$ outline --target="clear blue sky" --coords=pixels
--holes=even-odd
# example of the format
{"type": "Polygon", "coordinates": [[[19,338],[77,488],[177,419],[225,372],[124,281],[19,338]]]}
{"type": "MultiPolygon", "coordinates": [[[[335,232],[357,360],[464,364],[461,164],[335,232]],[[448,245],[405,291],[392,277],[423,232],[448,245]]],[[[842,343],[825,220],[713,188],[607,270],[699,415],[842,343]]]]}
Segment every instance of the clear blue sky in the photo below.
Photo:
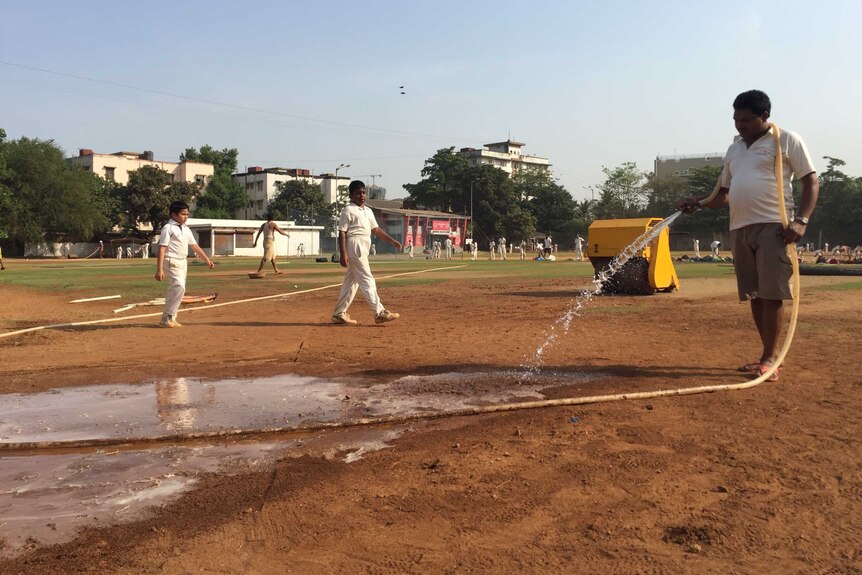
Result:
{"type": "Polygon", "coordinates": [[[332,172],[342,162],[352,166],[339,174],[366,179],[373,173],[391,198],[405,196],[402,184],[418,181],[425,159],[444,146],[473,147],[510,138],[527,143],[524,152],[550,158],[556,178],[576,198],[590,197],[586,187],[603,181],[602,169],[633,160],[641,170],[652,171],[655,155],[725,151],[734,134],[731,103],[738,92],[761,88],[772,97],[774,121],[803,135],[819,169],[825,167],[824,154],[846,160],[846,173],[862,175],[862,65],[862,4],[859,0],[682,2],[458,1],[275,2],[161,1],[136,2],[0,0],[0,125],[12,139],[24,136],[54,140],[71,156],[81,147],[100,152],[153,150],[157,159],[175,161],[186,147],[237,147],[241,170],[251,165],[309,168],[315,173],[332,172]]]}

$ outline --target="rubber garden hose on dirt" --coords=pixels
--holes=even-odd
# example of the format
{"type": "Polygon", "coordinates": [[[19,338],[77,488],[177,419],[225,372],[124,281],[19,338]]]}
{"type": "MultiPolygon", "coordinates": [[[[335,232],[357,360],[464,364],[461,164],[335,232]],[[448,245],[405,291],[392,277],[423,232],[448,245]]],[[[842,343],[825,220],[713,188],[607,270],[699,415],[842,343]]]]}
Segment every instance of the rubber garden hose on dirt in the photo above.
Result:
{"type": "MultiPolygon", "coordinates": [[[[239,429],[186,433],[147,439],[109,438],[88,439],[65,442],[50,441],[0,444],[0,451],[21,450],[55,447],[88,447],[110,445],[190,440],[212,438],[241,437],[282,433],[300,433],[328,429],[373,425],[394,424],[411,421],[436,419],[444,417],[475,415],[546,407],[589,404],[634,399],[644,399],[746,389],[756,386],[770,378],[782,363],[792,343],[798,316],[800,297],[800,276],[795,244],[787,244],[787,251],[792,263],[793,275],[793,301],[789,327],[778,356],[768,370],[754,379],[736,384],[713,385],[663,390],[525,402],[466,408],[450,412],[433,414],[424,413],[407,415],[360,418],[344,421],[321,423],[297,428],[277,427],[262,429],[239,429]]],[[[775,167],[779,207],[784,228],[788,226],[783,186],[783,164],[780,141],[780,131],[777,125],[771,124],[775,146],[775,167]]],[[[702,203],[708,203],[715,198],[721,188],[718,181],[714,190],[702,203]]]]}

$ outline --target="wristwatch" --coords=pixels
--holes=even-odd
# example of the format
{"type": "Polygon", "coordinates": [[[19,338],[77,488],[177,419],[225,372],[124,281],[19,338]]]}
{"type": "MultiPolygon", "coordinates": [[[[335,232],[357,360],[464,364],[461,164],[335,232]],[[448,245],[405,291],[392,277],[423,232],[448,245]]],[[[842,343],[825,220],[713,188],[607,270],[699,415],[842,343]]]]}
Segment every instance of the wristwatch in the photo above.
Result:
{"type": "Polygon", "coordinates": [[[793,220],[800,223],[803,225],[807,225],[809,221],[809,218],[800,215],[796,215],[793,220]]]}

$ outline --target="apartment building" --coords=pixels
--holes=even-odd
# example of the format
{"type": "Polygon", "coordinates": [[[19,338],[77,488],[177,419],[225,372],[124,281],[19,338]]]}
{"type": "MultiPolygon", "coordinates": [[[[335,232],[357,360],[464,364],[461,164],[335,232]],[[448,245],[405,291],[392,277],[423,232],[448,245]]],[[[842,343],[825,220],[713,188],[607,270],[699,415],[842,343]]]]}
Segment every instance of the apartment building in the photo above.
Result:
{"type": "Polygon", "coordinates": [[[482,149],[470,148],[462,148],[459,152],[467,161],[470,166],[489,165],[503,170],[511,176],[526,168],[535,168],[548,171],[551,165],[547,158],[522,154],[522,148],[527,144],[508,140],[507,141],[485,144],[482,149]]]}
{"type": "Polygon", "coordinates": [[[693,170],[709,166],[721,168],[724,162],[724,152],[716,152],[714,153],[662,156],[657,156],[654,163],[654,172],[657,179],[665,178],[673,176],[686,178],[691,174],[693,170]]]}
{"type": "Polygon", "coordinates": [[[210,164],[189,161],[179,162],[160,161],[154,160],[153,151],[144,151],[143,153],[122,151],[109,154],[95,153],[89,149],[79,149],[79,156],[67,159],[71,164],[93,172],[107,180],[114,181],[124,185],[129,183],[129,173],[145,166],[156,166],[169,174],[172,181],[195,182],[204,187],[214,175],[214,167],[210,164]]]}
{"type": "Polygon", "coordinates": [[[273,167],[264,169],[258,166],[247,168],[245,173],[232,174],[232,179],[237,182],[245,189],[249,199],[248,207],[236,211],[235,217],[241,219],[261,218],[265,213],[267,205],[278,193],[277,183],[299,180],[321,186],[326,203],[334,203],[338,196],[338,187],[342,186],[346,188],[349,184],[350,178],[346,176],[338,176],[328,173],[313,175],[307,169],[273,167]]]}

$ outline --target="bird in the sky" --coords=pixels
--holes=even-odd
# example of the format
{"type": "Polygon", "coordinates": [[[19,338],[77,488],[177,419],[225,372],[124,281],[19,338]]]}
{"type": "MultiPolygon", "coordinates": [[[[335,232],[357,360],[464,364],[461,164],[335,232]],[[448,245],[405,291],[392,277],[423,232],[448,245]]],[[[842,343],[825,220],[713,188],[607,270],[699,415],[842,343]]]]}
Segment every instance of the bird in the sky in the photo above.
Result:
{"type": "Polygon", "coordinates": [[[399,87],[400,93],[401,95],[406,94],[405,90],[404,92],[405,85],[404,87],[403,85],[399,87]]]}

